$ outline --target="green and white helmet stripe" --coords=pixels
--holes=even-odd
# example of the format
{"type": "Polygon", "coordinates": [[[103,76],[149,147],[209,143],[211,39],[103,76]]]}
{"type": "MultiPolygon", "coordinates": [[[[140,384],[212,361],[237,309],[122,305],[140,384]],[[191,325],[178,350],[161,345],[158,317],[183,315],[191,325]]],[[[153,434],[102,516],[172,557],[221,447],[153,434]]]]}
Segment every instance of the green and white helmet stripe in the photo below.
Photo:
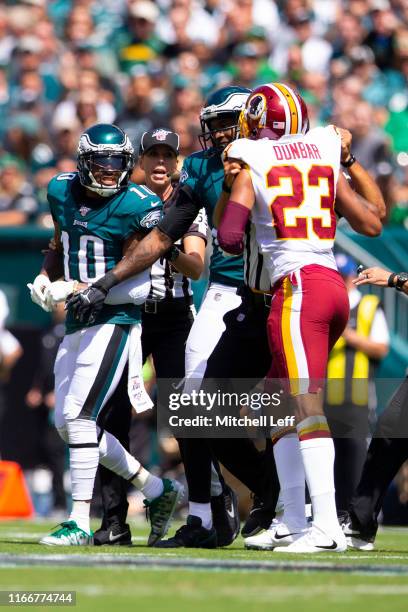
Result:
{"type": "Polygon", "coordinates": [[[229,86],[219,90],[210,95],[206,103],[200,114],[200,118],[205,121],[209,120],[218,116],[223,113],[240,113],[245,106],[248,97],[251,92],[251,90],[241,87],[229,86]]]}

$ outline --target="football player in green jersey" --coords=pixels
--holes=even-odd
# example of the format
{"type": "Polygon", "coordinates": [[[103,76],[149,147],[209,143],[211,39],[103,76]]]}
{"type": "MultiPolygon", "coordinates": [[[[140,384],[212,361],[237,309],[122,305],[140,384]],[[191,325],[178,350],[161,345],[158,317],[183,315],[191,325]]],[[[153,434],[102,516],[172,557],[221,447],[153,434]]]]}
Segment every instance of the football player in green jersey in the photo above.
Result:
{"type": "MultiPolygon", "coordinates": [[[[204,150],[194,154],[185,160],[181,174],[180,187],[174,204],[152,232],[139,243],[130,246],[126,258],[84,292],[74,296],[71,303],[77,315],[85,318],[98,312],[103,304],[109,289],[119,282],[118,273],[122,280],[132,275],[135,268],[139,272],[147,268],[187,231],[201,207],[205,206],[210,222],[217,201],[223,189],[229,189],[223,182],[224,170],[221,156],[224,148],[239,134],[238,118],[250,91],[240,87],[224,87],[210,96],[201,114],[204,150]]],[[[240,304],[241,298],[236,294],[238,285],[243,276],[243,258],[225,258],[219,250],[214,236],[214,255],[211,263],[210,280],[213,284],[207,294],[205,302],[197,318],[201,323],[191,338],[190,351],[191,359],[187,367],[192,385],[199,384],[204,373],[207,359],[216,345],[225,328],[222,316],[240,304]],[[197,355],[193,352],[197,347],[197,355]]],[[[189,510],[191,518],[178,534],[166,546],[213,547],[217,545],[217,538],[213,527],[210,495],[211,453],[205,440],[186,440],[185,459],[189,466],[188,484],[191,504],[189,510]]],[[[249,469],[248,448],[237,450],[240,440],[236,438],[237,446],[233,454],[242,457],[247,469],[232,470],[254,493],[261,495],[260,482],[263,476],[258,459],[254,457],[249,469]],[[257,468],[251,468],[256,461],[257,468]]],[[[228,536],[225,540],[229,544],[236,536],[239,529],[239,516],[230,503],[228,515],[232,524],[227,526],[228,536]]],[[[223,462],[230,469],[228,453],[223,462]]],[[[239,462],[233,461],[236,467],[239,462]]]]}
{"type": "MultiPolygon", "coordinates": [[[[166,533],[171,518],[182,491],[179,483],[152,475],[110,434],[96,425],[102,422],[105,405],[119,382],[130,353],[129,369],[131,373],[129,393],[137,410],[143,410],[150,407],[141,378],[141,316],[139,304],[144,300],[150,287],[144,278],[130,280],[114,288],[99,313],[86,322],[81,318],[74,318],[68,307],[66,323],[66,334],[57,355],[55,366],[55,424],[61,436],[69,445],[73,503],[70,518],[53,533],[43,538],[40,543],[51,545],[92,545],[89,514],[96,471],[99,462],[135,485],[146,495],[152,526],[148,544],[153,545],[166,533]]],[[[55,226],[54,248],[44,263],[44,268],[31,287],[32,299],[48,309],[53,302],[65,298],[79,283],[86,286],[105,274],[125,256],[128,242],[142,239],[161,218],[162,201],[146,187],[128,183],[134,165],[133,148],[128,137],[121,129],[109,124],[98,124],[85,131],[80,138],[78,150],[78,172],[61,174],[52,179],[48,188],[48,199],[55,226]],[[51,282],[62,276],[64,281],[51,282]]]]}

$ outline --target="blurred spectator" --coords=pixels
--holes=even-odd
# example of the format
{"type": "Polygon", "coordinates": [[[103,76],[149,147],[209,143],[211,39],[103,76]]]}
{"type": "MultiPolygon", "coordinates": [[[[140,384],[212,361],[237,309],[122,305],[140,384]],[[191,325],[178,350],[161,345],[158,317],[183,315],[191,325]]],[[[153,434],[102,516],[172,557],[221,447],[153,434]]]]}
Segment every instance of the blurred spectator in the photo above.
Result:
{"type": "Polygon", "coordinates": [[[214,47],[218,39],[218,26],[214,18],[195,0],[172,0],[168,15],[163,15],[159,20],[157,27],[157,31],[160,39],[168,45],[177,46],[180,50],[186,48],[191,43],[199,41],[204,43],[210,47],[214,47]]]}
{"type": "Polygon", "coordinates": [[[8,15],[4,8],[0,8],[0,66],[8,66],[15,43],[14,38],[10,33],[8,28],[9,24],[8,15]]]}
{"type": "Polygon", "coordinates": [[[398,20],[391,10],[391,6],[389,0],[371,0],[370,3],[371,8],[372,26],[371,30],[363,43],[367,45],[373,50],[377,66],[381,69],[390,68],[393,64],[394,60],[395,32],[398,26],[398,20]]]}
{"type": "Polygon", "coordinates": [[[345,124],[352,133],[353,137],[353,152],[356,157],[365,168],[376,177],[387,174],[391,174],[392,171],[391,158],[388,139],[384,132],[378,127],[375,124],[372,106],[368,102],[360,101],[354,108],[353,115],[349,117],[348,124],[345,124]]]}
{"type": "Polygon", "coordinates": [[[125,108],[118,118],[117,123],[129,136],[135,149],[138,150],[141,137],[143,133],[168,122],[166,113],[161,112],[155,109],[151,94],[152,84],[152,79],[148,73],[147,67],[135,67],[125,94],[125,108]]]}
{"type": "Polygon", "coordinates": [[[231,67],[231,71],[233,76],[233,83],[245,87],[254,88],[263,83],[277,80],[277,74],[262,57],[257,46],[254,42],[240,43],[234,50],[233,55],[233,62],[231,67]]]}
{"type": "Polygon", "coordinates": [[[155,31],[159,16],[159,9],[151,0],[134,0],[129,2],[127,25],[128,31],[120,38],[119,59],[121,69],[128,73],[134,65],[140,64],[144,64],[156,58],[164,46],[159,37],[156,36],[155,31]]]}
{"type": "Polygon", "coordinates": [[[25,178],[24,166],[19,159],[5,153],[0,159],[0,226],[23,225],[29,221],[36,212],[38,207],[31,184],[25,178]]]}

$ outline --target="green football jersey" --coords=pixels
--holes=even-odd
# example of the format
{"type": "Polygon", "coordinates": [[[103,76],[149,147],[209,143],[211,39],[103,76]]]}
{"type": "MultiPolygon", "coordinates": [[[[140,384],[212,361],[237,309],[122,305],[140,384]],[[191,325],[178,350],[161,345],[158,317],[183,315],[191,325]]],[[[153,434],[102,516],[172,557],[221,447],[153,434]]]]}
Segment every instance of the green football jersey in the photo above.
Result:
{"type": "MultiPolygon", "coordinates": [[[[92,283],[101,277],[121,260],[125,240],[135,232],[146,233],[157,224],[161,217],[162,205],[161,199],[145,186],[131,183],[124,189],[110,197],[89,198],[80,183],[77,172],[59,174],[50,181],[47,196],[53,218],[60,228],[64,260],[64,280],[75,280],[85,283],[92,283]]],[[[93,325],[104,323],[129,324],[140,322],[141,318],[140,306],[130,304],[105,305],[93,325]]],[[[76,321],[68,310],[66,322],[66,333],[72,333],[86,326],[76,321]]]]}
{"type": "Polygon", "coordinates": [[[214,210],[221,194],[224,175],[223,165],[220,154],[214,149],[196,152],[184,160],[179,183],[188,187],[192,198],[197,204],[197,208],[205,207],[212,234],[212,241],[213,251],[210,263],[210,282],[217,282],[232,286],[238,286],[243,280],[243,256],[226,256],[218,245],[217,232],[212,220],[214,210]]]}

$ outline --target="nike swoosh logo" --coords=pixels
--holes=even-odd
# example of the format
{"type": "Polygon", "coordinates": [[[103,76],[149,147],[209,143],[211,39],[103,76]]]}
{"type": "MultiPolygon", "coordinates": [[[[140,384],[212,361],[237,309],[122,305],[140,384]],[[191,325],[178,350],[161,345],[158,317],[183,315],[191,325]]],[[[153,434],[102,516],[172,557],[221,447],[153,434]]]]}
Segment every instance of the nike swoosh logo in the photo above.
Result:
{"type": "Polygon", "coordinates": [[[316,545],[316,548],[324,549],[329,550],[333,550],[337,548],[337,543],[333,540],[331,545],[321,546],[316,545]]]}
{"type": "Polygon", "coordinates": [[[110,542],[114,542],[121,538],[121,537],[126,535],[127,533],[128,532],[124,532],[122,533],[117,535],[113,535],[111,531],[109,535],[109,540],[110,542]]]}
{"type": "Polygon", "coordinates": [[[151,205],[151,207],[155,207],[159,205],[161,203],[159,202],[152,202],[151,205]]]}
{"type": "Polygon", "coordinates": [[[291,533],[280,535],[276,533],[274,537],[275,537],[276,540],[279,540],[285,538],[289,536],[296,535],[296,532],[292,532],[294,533],[291,533]]]}
{"type": "Polygon", "coordinates": [[[227,509],[227,514],[232,518],[236,517],[235,516],[235,512],[233,506],[231,509],[227,509]]]}

